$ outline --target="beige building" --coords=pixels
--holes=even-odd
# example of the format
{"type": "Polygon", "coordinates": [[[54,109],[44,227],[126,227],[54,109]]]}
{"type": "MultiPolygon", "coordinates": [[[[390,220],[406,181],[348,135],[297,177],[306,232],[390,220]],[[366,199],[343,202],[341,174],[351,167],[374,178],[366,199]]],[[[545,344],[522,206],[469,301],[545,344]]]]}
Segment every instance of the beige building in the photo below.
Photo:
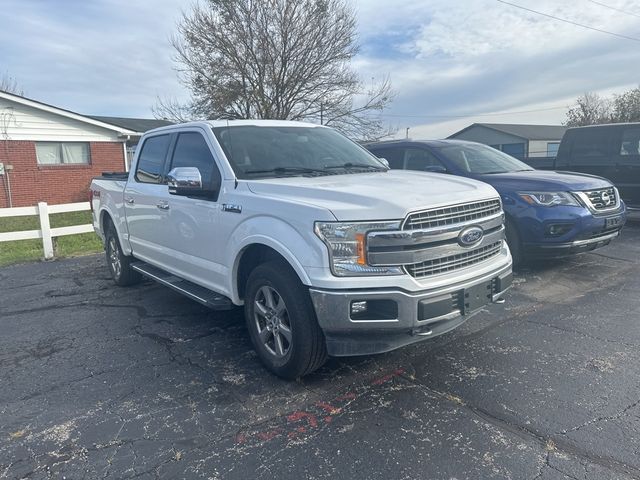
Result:
{"type": "Polygon", "coordinates": [[[555,157],[561,140],[567,128],[566,126],[550,125],[502,124],[486,123],[475,123],[447,137],[451,139],[466,140],[486,144],[513,156],[522,159],[533,157],[555,157]]]}

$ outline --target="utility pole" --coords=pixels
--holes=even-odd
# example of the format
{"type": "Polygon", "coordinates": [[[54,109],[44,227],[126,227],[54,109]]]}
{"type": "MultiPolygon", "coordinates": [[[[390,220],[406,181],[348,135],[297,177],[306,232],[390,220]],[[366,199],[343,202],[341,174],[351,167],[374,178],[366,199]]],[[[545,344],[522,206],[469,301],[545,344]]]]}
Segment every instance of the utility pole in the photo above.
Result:
{"type": "Polygon", "coordinates": [[[322,102],[320,104],[320,124],[323,125],[323,120],[324,106],[322,102]]]}
{"type": "Polygon", "coordinates": [[[409,132],[410,128],[408,126],[406,129],[406,139],[409,139],[409,132]]]}

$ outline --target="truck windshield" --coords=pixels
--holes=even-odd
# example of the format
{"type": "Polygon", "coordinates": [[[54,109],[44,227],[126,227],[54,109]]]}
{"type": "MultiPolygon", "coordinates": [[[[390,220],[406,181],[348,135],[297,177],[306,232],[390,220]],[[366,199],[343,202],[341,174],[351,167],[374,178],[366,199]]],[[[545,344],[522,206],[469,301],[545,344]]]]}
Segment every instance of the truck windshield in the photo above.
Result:
{"type": "Polygon", "coordinates": [[[467,173],[478,174],[491,174],[533,170],[531,167],[513,157],[491,147],[478,144],[457,144],[440,147],[441,153],[450,161],[467,173]]]}
{"type": "Polygon", "coordinates": [[[386,171],[387,169],[378,159],[355,143],[329,128],[301,127],[252,126],[234,125],[226,127],[213,127],[212,130],[238,178],[264,178],[288,176],[305,176],[328,175],[372,171],[386,171]]]}

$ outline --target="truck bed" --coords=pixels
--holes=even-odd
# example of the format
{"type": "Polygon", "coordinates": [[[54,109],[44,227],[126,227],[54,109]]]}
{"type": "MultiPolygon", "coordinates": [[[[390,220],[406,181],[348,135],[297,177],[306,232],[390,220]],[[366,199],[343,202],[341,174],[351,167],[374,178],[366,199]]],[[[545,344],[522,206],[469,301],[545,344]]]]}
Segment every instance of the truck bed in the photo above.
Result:
{"type": "Polygon", "coordinates": [[[93,177],[96,179],[103,180],[113,180],[126,181],[128,177],[128,172],[102,172],[101,176],[97,177],[93,177]]]}

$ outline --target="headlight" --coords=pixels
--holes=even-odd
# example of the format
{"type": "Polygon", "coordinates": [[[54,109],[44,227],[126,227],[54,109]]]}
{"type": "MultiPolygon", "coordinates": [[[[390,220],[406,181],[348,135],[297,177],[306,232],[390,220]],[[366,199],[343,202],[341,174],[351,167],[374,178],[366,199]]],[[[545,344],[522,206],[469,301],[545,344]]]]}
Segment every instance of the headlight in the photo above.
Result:
{"type": "Polygon", "coordinates": [[[550,207],[558,205],[575,206],[579,206],[579,203],[573,195],[567,192],[519,192],[519,196],[528,203],[532,205],[537,205],[550,207]]]}
{"type": "Polygon", "coordinates": [[[337,276],[398,275],[403,274],[402,268],[398,266],[384,267],[371,266],[367,264],[366,251],[366,234],[371,231],[390,230],[400,229],[400,221],[391,222],[352,223],[334,222],[315,222],[314,231],[327,246],[329,251],[329,258],[333,274],[337,276]]]}

